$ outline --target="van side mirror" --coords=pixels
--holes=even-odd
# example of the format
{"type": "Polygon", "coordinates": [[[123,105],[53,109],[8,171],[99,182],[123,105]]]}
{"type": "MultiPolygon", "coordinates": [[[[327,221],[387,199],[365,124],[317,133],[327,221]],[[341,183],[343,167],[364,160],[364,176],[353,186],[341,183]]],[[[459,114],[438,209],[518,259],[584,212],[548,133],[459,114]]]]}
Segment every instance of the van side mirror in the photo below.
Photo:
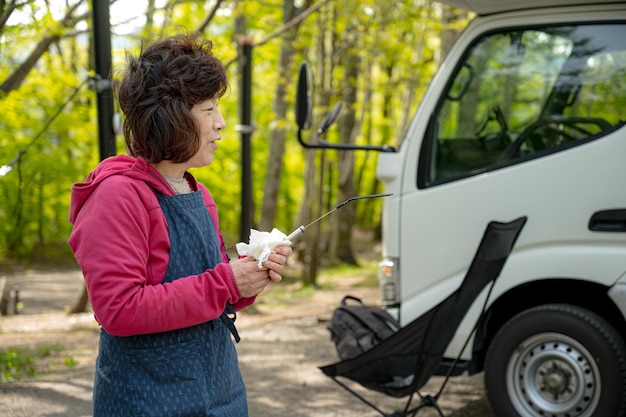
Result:
{"type": "Polygon", "coordinates": [[[300,130],[306,130],[310,128],[313,108],[313,98],[312,77],[310,65],[306,60],[300,64],[298,76],[296,96],[296,122],[300,130]]]}
{"type": "Polygon", "coordinates": [[[298,129],[298,140],[303,147],[310,149],[330,149],[353,150],[371,150],[385,152],[394,152],[395,149],[387,145],[380,146],[366,145],[338,144],[334,144],[321,139],[328,129],[336,120],[342,108],[342,103],[338,102],[329,113],[325,116],[315,134],[315,141],[312,143],[305,142],[302,137],[302,131],[310,128],[313,108],[313,92],[312,71],[309,63],[305,61],[300,64],[298,75],[296,94],[295,118],[298,129]]]}

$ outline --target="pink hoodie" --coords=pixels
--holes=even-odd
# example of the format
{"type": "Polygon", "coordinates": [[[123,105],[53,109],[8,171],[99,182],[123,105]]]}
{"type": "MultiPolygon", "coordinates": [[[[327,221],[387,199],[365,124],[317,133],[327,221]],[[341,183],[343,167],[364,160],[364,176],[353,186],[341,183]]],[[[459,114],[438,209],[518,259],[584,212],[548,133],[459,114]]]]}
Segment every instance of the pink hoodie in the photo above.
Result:
{"type": "Polygon", "coordinates": [[[228,302],[239,310],[253,303],[255,298],[241,298],[225,250],[219,226],[216,204],[207,189],[187,173],[192,189],[201,191],[207,208],[217,229],[223,262],[199,275],[184,277],[167,284],[160,284],[168,268],[170,246],[167,223],[159,204],[155,190],[169,197],[175,193],[159,172],[144,160],[122,155],[108,158],[100,163],[84,182],[75,184],[72,189],[69,221],[74,225],[69,243],[83,272],[90,300],[96,319],[109,334],[120,336],[155,333],[196,325],[219,317],[228,302]]]}

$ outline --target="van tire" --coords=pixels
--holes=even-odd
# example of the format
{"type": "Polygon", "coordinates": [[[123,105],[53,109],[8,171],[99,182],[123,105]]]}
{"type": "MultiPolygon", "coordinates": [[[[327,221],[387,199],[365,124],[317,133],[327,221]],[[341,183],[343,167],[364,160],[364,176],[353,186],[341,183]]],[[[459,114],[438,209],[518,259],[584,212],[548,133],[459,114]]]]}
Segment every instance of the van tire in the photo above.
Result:
{"type": "Polygon", "coordinates": [[[503,325],[490,344],[485,360],[484,378],[487,395],[495,416],[524,417],[598,417],[626,415],[626,350],[623,339],[607,321],[595,313],[577,306],[566,304],[549,304],[532,308],[520,313],[503,325]]]}

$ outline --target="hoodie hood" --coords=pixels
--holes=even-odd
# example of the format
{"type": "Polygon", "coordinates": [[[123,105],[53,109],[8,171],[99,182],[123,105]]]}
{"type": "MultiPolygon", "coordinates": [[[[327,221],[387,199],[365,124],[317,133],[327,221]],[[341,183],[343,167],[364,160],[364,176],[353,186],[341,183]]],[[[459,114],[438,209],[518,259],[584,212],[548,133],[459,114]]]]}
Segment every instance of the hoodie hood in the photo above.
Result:
{"type": "MultiPolygon", "coordinates": [[[[71,196],[69,220],[73,224],[84,203],[98,186],[101,183],[111,176],[121,175],[144,182],[152,188],[166,195],[172,195],[173,191],[166,181],[157,170],[141,158],[135,158],[125,155],[119,155],[110,157],[102,161],[88,176],[84,182],[74,184],[72,188],[71,196]]],[[[195,181],[193,181],[192,188],[195,188],[195,181]]]]}

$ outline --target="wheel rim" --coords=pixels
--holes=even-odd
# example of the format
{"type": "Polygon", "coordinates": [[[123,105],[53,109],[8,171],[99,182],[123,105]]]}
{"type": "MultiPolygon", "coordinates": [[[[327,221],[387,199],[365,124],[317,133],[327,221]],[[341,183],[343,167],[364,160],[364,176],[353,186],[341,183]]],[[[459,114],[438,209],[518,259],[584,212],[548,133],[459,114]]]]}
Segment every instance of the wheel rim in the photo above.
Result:
{"type": "Polygon", "coordinates": [[[599,370],[590,352],[574,339],[559,333],[541,333],[523,341],[513,353],[507,371],[507,387],[512,403],[522,417],[587,417],[593,414],[601,391],[599,370]]]}

